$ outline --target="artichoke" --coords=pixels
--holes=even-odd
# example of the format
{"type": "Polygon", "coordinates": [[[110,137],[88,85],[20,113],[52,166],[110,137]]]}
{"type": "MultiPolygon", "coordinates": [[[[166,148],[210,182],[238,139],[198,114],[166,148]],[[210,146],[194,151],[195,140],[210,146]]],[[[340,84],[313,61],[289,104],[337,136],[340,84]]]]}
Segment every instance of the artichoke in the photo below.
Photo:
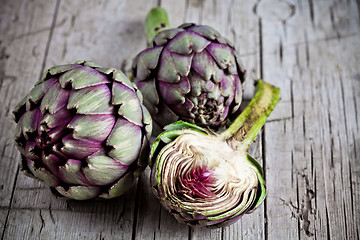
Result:
{"type": "Polygon", "coordinates": [[[13,112],[16,123],[15,141],[21,154],[21,169],[27,175],[40,180],[51,187],[52,192],[59,196],[72,199],[82,200],[94,198],[112,198],[121,195],[131,187],[134,180],[147,165],[147,161],[150,148],[149,144],[152,128],[152,123],[150,115],[142,103],[142,95],[130,80],[121,72],[112,68],[103,68],[92,62],[81,61],[74,64],[55,66],[46,71],[41,79],[30,92],[15,108],[13,112]]]}
{"type": "Polygon", "coordinates": [[[257,91],[254,97],[245,109],[225,131],[220,134],[213,133],[196,125],[181,121],[166,126],[165,131],[157,137],[151,149],[150,164],[152,169],[151,176],[151,184],[154,194],[159,198],[161,203],[179,222],[183,222],[191,226],[222,227],[233,223],[246,213],[250,213],[261,204],[266,195],[266,191],[262,168],[256,160],[248,154],[247,150],[261,128],[279,100],[279,89],[259,80],[257,84],[257,91]]]}
{"type": "Polygon", "coordinates": [[[146,19],[148,40],[151,46],[138,54],[133,61],[133,73],[134,80],[144,97],[144,104],[148,109],[153,118],[161,127],[178,120],[182,120],[202,126],[216,128],[224,124],[229,115],[237,111],[242,99],[242,84],[245,79],[245,72],[237,52],[232,44],[211,27],[203,25],[183,24],[177,28],[164,30],[168,24],[167,17],[162,21],[162,15],[159,15],[159,7],[151,11],[146,19]],[[156,33],[158,34],[150,41],[156,33]]]}

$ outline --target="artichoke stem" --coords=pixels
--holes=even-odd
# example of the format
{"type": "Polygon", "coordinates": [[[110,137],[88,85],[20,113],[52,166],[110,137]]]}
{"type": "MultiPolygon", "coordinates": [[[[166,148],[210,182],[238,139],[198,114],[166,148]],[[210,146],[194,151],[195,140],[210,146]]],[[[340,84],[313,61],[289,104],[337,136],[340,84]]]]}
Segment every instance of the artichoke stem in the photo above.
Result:
{"type": "Polygon", "coordinates": [[[168,15],[165,9],[160,7],[156,7],[151,10],[150,11],[146,17],[145,22],[146,37],[147,39],[148,45],[152,40],[153,38],[160,32],[164,30],[169,29],[170,26],[169,22],[168,15]]]}
{"type": "Polygon", "coordinates": [[[237,150],[244,150],[246,151],[254,140],[269,116],[278,102],[280,98],[280,92],[279,88],[277,88],[260,80],[258,80],[256,84],[256,91],[255,95],[251,101],[244,110],[235,120],[230,126],[229,128],[219,135],[230,145],[237,150]]]}

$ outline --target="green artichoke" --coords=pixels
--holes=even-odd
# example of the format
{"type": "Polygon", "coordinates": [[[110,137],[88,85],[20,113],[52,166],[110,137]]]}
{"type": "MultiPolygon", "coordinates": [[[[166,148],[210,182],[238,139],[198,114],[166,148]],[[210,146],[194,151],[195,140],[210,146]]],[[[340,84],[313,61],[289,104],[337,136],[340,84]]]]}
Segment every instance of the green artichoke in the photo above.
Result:
{"type": "Polygon", "coordinates": [[[150,148],[149,144],[152,128],[152,123],[150,115],[142,103],[142,96],[136,87],[122,72],[111,68],[103,68],[92,62],[81,61],[74,64],[55,66],[46,71],[41,79],[30,92],[15,108],[13,112],[16,123],[15,141],[21,153],[21,169],[27,175],[40,180],[47,184],[56,195],[72,199],[84,200],[94,198],[112,198],[121,195],[131,187],[134,180],[147,165],[147,161],[150,148]]]}
{"type": "Polygon", "coordinates": [[[161,203],[179,222],[183,222],[191,226],[223,227],[234,222],[246,213],[250,213],[261,204],[266,195],[266,191],[262,168],[257,161],[248,154],[247,150],[261,128],[279,100],[279,89],[274,87],[259,80],[257,84],[257,91],[253,99],[245,109],[236,119],[229,128],[220,134],[213,133],[196,125],[180,121],[166,126],[165,131],[158,136],[152,147],[150,159],[151,173],[151,183],[154,194],[159,198],[161,203]]]}
{"type": "MultiPolygon", "coordinates": [[[[223,124],[229,115],[237,111],[242,99],[242,84],[245,79],[245,72],[237,52],[232,44],[215,30],[209,26],[190,24],[183,24],[177,28],[164,30],[168,24],[166,20],[156,28],[147,27],[150,41],[154,32],[159,32],[150,43],[150,47],[139,53],[133,61],[133,72],[134,80],[144,97],[144,104],[148,109],[153,118],[161,127],[178,120],[182,120],[202,126],[215,128],[223,124]]],[[[147,20],[148,25],[154,25],[161,20],[157,8],[149,13],[147,20]]]]}

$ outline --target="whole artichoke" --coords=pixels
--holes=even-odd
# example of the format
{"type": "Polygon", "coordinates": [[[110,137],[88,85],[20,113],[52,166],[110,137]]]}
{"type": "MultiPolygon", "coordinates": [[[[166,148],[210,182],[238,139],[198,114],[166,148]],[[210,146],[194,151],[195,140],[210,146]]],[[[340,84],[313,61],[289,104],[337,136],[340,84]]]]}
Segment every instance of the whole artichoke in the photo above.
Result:
{"type": "Polygon", "coordinates": [[[133,181],[147,165],[147,161],[149,150],[149,139],[152,128],[151,118],[147,110],[142,104],[142,98],[141,94],[122,72],[111,68],[103,68],[92,62],[85,62],[81,61],[74,64],[55,66],[46,71],[41,79],[30,92],[13,110],[14,118],[17,123],[15,137],[16,144],[21,153],[21,170],[30,176],[38,179],[49,185],[55,194],[68,198],[82,200],[94,198],[111,198],[119,196],[132,186],[133,181]]]}
{"type": "Polygon", "coordinates": [[[262,169],[258,162],[246,152],[249,147],[279,100],[279,89],[274,87],[259,80],[257,84],[257,91],[253,99],[245,109],[236,119],[229,128],[220,134],[215,134],[199,126],[181,121],[166,126],[165,131],[158,136],[153,145],[149,164],[152,168],[151,183],[154,194],[158,197],[161,203],[179,222],[183,222],[191,226],[222,227],[233,223],[246,213],[250,213],[262,203],[266,195],[266,188],[262,169]]]}
{"type": "Polygon", "coordinates": [[[139,53],[133,63],[133,70],[134,80],[144,97],[144,103],[155,121],[162,126],[169,124],[178,120],[182,120],[202,126],[217,127],[223,124],[230,114],[238,110],[242,99],[242,84],[245,79],[245,72],[237,52],[232,44],[215,30],[209,26],[190,24],[183,24],[177,28],[165,30],[158,33],[151,42],[149,48],[139,53]]]}

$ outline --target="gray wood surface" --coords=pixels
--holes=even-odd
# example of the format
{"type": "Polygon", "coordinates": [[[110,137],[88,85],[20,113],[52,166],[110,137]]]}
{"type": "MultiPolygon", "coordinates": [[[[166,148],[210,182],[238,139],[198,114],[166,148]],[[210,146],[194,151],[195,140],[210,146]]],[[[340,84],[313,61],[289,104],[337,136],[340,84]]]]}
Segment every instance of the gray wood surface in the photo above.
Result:
{"type": "Polygon", "coordinates": [[[92,0],[2,0],[0,7],[0,239],[359,239],[360,211],[360,33],[359,0],[214,0],[121,0],[96,1],[92,0]],[[148,10],[159,5],[167,9],[173,28],[184,22],[193,22],[212,26],[236,45],[248,72],[244,95],[246,100],[252,98],[254,79],[260,78],[281,88],[281,100],[252,147],[252,152],[264,167],[268,190],[268,195],[263,205],[251,215],[247,215],[231,226],[219,229],[190,228],[180,224],[162,208],[149,189],[149,168],[145,171],[132,190],[122,197],[106,201],[66,201],[57,199],[51,195],[47,186],[25,176],[19,171],[18,162],[20,156],[14,144],[13,135],[15,124],[12,120],[12,110],[17,103],[32,87],[44,70],[54,65],[71,63],[77,60],[92,60],[103,66],[118,68],[128,73],[134,56],[145,47],[144,28],[143,22],[148,10]]]}

